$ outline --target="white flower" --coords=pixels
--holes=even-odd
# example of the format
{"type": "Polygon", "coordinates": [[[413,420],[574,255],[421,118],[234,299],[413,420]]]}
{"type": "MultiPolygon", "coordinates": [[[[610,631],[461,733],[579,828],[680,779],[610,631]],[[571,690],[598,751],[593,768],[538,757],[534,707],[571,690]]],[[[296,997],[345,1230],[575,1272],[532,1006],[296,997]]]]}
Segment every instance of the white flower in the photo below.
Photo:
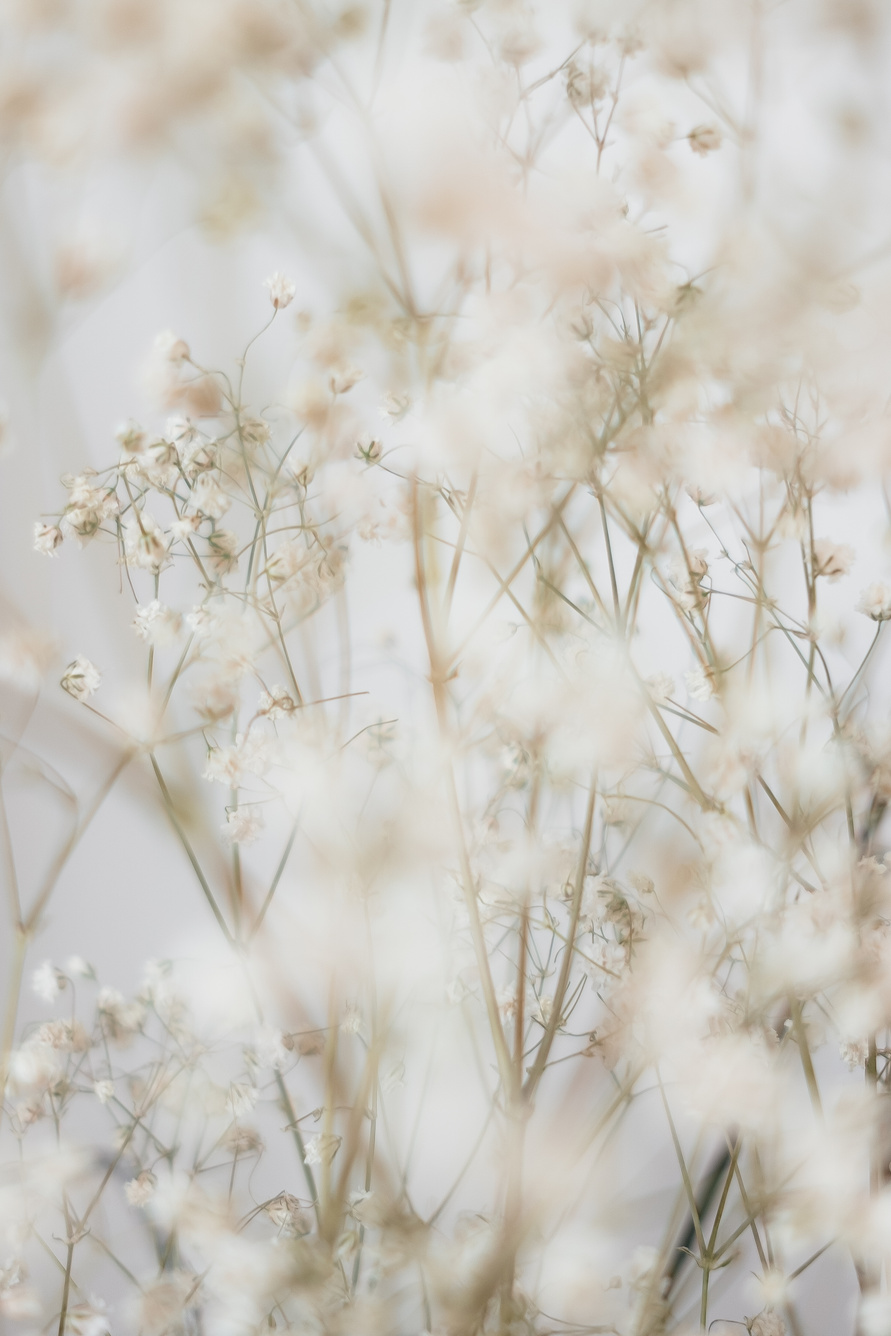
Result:
{"type": "Polygon", "coordinates": [[[646,684],[649,689],[651,698],[656,705],[663,705],[674,695],[676,688],[675,680],[671,675],[664,673],[659,673],[646,680],[646,684]]]}
{"type": "Polygon", "coordinates": [[[866,1039],[846,1037],[839,1042],[839,1054],[850,1070],[864,1066],[868,1057],[868,1043],[866,1039]]]}
{"type": "Polygon", "coordinates": [[[881,582],[874,582],[861,591],[855,610],[878,622],[891,619],[891,586],[881,582]]]}
{"type": "Polygon", "coordinates": [[[154,351],[158,357],[174,363],[187,360],[191,354],[187,343],[169,329],[158,334],[154,341],[154,351]]]}
{"type": "Polygon", "coordinates": [[[46,960],[32,973],[32,990],[47,1002],[52,1002],[64,986],[64,979],[60,979],[59,973],[50,960],[46,960]]]}
{"type": "Polygon", "coordinates": [[[228,813],[226,822],[221,828],[228,841],[232,843],[246,846],[256,842],[265,824],[262,812],[256,807],[239,807],[228,813]]]}
{"type": "Polygon", "coordinates": [[[259,1091],[255,1086],[245,1083],[234,1083],[229,1086],[226,1099],[227,1104],[234,1118],[241,1118],[253,1110],[259,1098],[259,1091]]]}
{"type": "Polygon", "coordinates": [[[689,695],[697,700],[706,701],[714,697],[714,679],[711,673],[700,666],[684,675],[689,695]]]}
{"type": "Polygon", "coordinates": [[[193,487],[186,509],[187,513],[199,514],[214,519],[220,519],[230,507],[231,500],[212,473],[202,473],[198,477],[193,487]]]}
{"type": "Polygon", "coordinates": [[[84,656],[78,656],[66,669],[60,684],[65,691],[79,701],[85,701],[97,691],[101,683],[101,675],[93,663],[84,656]]]}
{"type": "Polygon", "coordinates": [[[258,702],[257,713],[273,719],[292,713],[297,707],[295,702],[283,686],[276,684],[271,687],[269,692],[261,692],[258,702]]]}
{"type": "Polygon", "coordinates": [[[784,1320],[780,1314],[773,1311],[765,1310],[752,1320],[749,1329],[751,1336],[785,1336],[786,1328],[784,1320]]]}
{"type": "Polygon", "coordinates": [[[253,1041],[253,1050],[257,1063],[262,1067],[280,1069],[287,1060],[287,1052],[282,1031],[265,1025],[259,1029],[253,1041]]]}
{"type": "Polygon", "coordinates": [[[56,550],[63,541],[63,534],[60,528],[54,525],[48,525],[38,521],[34,525],[34,549],[43,555],[52,556],[56,555],[56,550]]]}
{"type": "Polygon", "coordinates": [[[814,541],[814,575],[824,577],[833,582],[848,574],[855,559],[855,552],[850,546],[834,543],[831,539],[822,538],[814,541]]]}
{"type": "Polygon", "coordinates": [[[127,1182],[124,1189],[127,1200],[132,1205],[138,1207],[144,1206],[154,1194],[157,1183],[155,1175],[148,1170],[144,1170],[134,1179],[127,1182]]]}
{"type": "Polygon", "coordinates": [[[124,557],[126,565],[157,572],[168,556],[169,540],[156,520],[144,510],[130,518],[124,527],[124,557]]]}
{"type": "Polygon", "coordinates": [[[113,1097],[114,1093],[114,1086],[111,1080],[100,1080],[94,1083],[93,1089],[96,1096],[103,1105],[107,1103],[109,1099],[113,1097]]]}
{"type": "Polygon", "coordinates": [[[342,1138],[335,1134],[327,1133],[322,1133],[316,1135],[306,1142],[304,1160],[307,1165],[321,1164],[330,1164],[336,1154],[341,1142],[342,1138]]]}
{"type": "Polygon", "coordinates": [[[277,271],[264,281],[264,285],[268,291],[271,303],[276,310],[284,309],[290,304],[296,294],[296,286],[291,280],[281,273],[277,271]]]}
{"type": "Polygon", "coordinates": [[[158,647],[169,645],[175,642],[182,628],[182,616],[156,599],[148,604],[138,608],[132,623],[132,627],[140,638],[153,646],[158,647]]]}

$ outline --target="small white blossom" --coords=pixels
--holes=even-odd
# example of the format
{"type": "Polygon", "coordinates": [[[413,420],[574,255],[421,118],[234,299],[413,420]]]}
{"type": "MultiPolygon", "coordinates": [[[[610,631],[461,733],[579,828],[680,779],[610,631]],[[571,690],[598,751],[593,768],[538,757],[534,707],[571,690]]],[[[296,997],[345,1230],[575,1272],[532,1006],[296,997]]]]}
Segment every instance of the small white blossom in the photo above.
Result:
{"type": "Polygon", "coordinates": [[[267,1026],[261,1028],[254,1037],[253,1046],[254,1057],[260,1066],[276,1069],[280,1069],[285,1063],[287,1059],[287,1052],[282,1031],[267,1026]]]}
{"type": "Polygon", "coordinates": [[[689,694],[695,699],[703,702],[711,699],[714,695],[714,679],[711,673],[699,665],[698,667],[685,674],[685,680],[689,694]]]}
{"type": "Polygon", "coordinates": [[[190,351],[187,343],[169,329],[158,334],[154,341],[154,351],[158,357],[170,362],[177,363],[187,360],[190,356],[190,351]]]}
{"type": "Polygon", "coordinates": [[[226,1101],[233,1118],[241,1118],[253,1110],[259,1097],[259,1091],[255,1086],[245,1083],[234,1083],[229,1086],[226,1101]]]}
{"type": "Polygon", "coordinates": [[[865,1039],[846,1037],[839,1042],[839,1054],[850,1070],[864,1066],[868,1057],[868,1044],[865,1039]]]}
{"type": "Polygon", "coordinates": [[[649,689],[651,698],[655,704],[660,705],[665,704],[674,695],[676,688],[675,680],[671,675],[664,673],[659,673],[647,679],[646,684],[649,689]]]}
{"type": "Polygon", "coordinates": [[[148,604],[138,608],[132,623],[132,627],[140,638],[154,647],[163,647],[174,643],[182,629],[182,616],[156,599],[148,604]]]}
{"type": "Polygon", "coordinates": [[[775,1311],[765,1310],[751,1321],[749,1328],[751,1336],[785,1336],[786,1328],[785,1322],[781,1315],[775,1311]]]}
{"type": "Polygon", "coordinates": [[[296,286],[292,281],[280,272],[277,271],[264,281],[264,285],[267,289],[271,303],[276,310],[284,309],[290,304],[296,294],[296,286]]]}
{"type": "Polygon", "coordinates": [[[257,713],[272,719],[278,718],[292,713],[297,707],[295,702],[283,686],[276,684],[267,691],[261,693],[258,702],[257,713]]]}
{"type": "Polygon", "coordinates": [[[231,499],[221,486],[217,478],[211,473],[201,473],[195,481],[186,509],[187,514],[199,514],[211,519],[221,519],[231,506],[231,499]]]}
{"type": "Polygon", "coordinates": [[[124,526],[124,558],[126,565],[157,572],[167,559],[170,540],[156,520],[147,512],[143,510],[138,516],[133,515],[124,526]]]}
{"type": "Polygon", "coordinates": [[[856,606],[857,611],[869,617],[873,620],[879,622],[891,619],[891,586],[881,582],[874,582],[861,591],[856,606]]]}
{"type": "Polygon", "coordinates": [[[342,1138],[336,1134],[326,1133],[321,1133],[312,1137],[306,1142],[304,1160],[307,1165],[321,1164],[330,1164],[334,1158],[341,1143],[342,1138]]]}
{"type": "Polygon", "coordinates": [[[63,533],[57,525],[50,525],[37,521],[34,525],[34,550],[43,555],[54,556],[58,547],[63,541],[63,533]]]}
{"type": "Polygon", "coordinates": [[[850,546],[836,543],[829,539],[823,538],[814,541],[814,574],[819,577],[824,577],[833,582],[848,574],[855,559],[855,552],[850,546]]]}
{"type": "Polygon", "coordinates": [[[65,691],[79,701],[85,701],[95,693],[101,684],[101,675],[93,663],[84,656],[79,656],[67,666],[60,684],[65,691]]]}
{"type": "Polygon", "coordinates": [[[227,839],[230,843],[248,846],[257,840],[265,825],[264,818],[261,810],[255,806],[250,807],[239,807],[230,812],[225,823],[221,828],[227,839]]]}
{"type": "Polygon", "coordinates": [[[64,987],[65,982],[50,960],[46,960],[32,973],[32,984],[33,992],[48,1002],[52,1002],[64,987]]]}
{"type": "Polygon", "coordinates": [[[127,1200],[133,1206],[142,1207],[149,1201],[154,1194],[157,1183],[155,1175],[150,1171],[144,1170],[134,1179],[127,1182],[124,1189],[127,1200]]]}
{"type": "Polygon", "coordinates": [[[93,1089],[96,1096],[103,1105],[107,1103],[114,1095],[114,1086],[111,1080],[100,1080],[94,1083],[93,1089]]]}

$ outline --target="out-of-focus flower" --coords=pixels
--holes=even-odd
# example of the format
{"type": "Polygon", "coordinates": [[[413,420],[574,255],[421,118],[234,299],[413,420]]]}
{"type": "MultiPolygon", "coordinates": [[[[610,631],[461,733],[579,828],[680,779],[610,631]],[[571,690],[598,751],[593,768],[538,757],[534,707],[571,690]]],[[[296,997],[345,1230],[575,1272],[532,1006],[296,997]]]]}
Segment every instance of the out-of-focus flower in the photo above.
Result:
{"type": "Polygon", "coordinates": [[[722,142],[722,136],[719,128],[713,124],[700,124],[693,128],[687,136],[691,149],[701,157],[720,149],[722,142]]]}
{"type": "Polygon", "coordinates": [[[880,622],[891,619],[891,586],[881,582],[874,582],[868,586],[860,593],[855,609],[875,621],[880,622]]]}
{"type": "Polygon", "coordinates": [[[124,1189],[127,1200],[133,1206],[142,1207],[149,1201],[154,1194],[157,1184],[156,1176],[150,1170],[142,1170],[136,1178],[126,1182],[124,1189]]]}
{"type": "Polygon", "coordinates": [[[264,285],[268,290],[270,301],[276,310],[284,309],[289,306],[296,293],[296,285],[282,273],[277,271],[264,281],[264,285]]]}
{"type": "Polygon", "coordinates": [[[829,539],[824,538],[814,541],[814,575],[824,577],[833,582],[848,574],[855,559],[854,549],[847,545],[836,543],[829,539]]]}

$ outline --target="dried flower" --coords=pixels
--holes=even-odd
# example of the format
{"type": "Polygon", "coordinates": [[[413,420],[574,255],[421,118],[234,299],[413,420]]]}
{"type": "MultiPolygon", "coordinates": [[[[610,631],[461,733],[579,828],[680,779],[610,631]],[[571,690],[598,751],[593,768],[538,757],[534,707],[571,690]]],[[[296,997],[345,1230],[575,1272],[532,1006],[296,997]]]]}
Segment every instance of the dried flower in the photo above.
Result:
{"type": "Polygon", "coordinates": [[[336,1134],[326,1133],[320,1133],[306,1141],[304,1160],[307,1165],[331,1164],[340,1146],[342,1138],[336,1134]]]}
{"type": "Polygon", "coordinates": [[[294,283],[278,271],[265,280],[264,285],[268,291],[271,303],[276,310],[284,309],[290,304],[296,294],[296,287],[294,283]]]}
{"type": "Polygon", "coordinates": [[[687,136],[691,149],[700,156],[704,156],[721,148],[722,136],[719,127],[713,124],[700,124],[693,128],[687,136]]]}
{"type": "Polygon", "coordinates": [[[856,610],[866,615],[875,621],[880,622],[891,619],[891,587],[881,582],[874,582],[862,590],[856,605],[856,610]]]}
{"type": "Polygon", "coordinates": [[[43,555],[54,556],[57,549],[63,541],[63,533],[57,525],[50,525],[37,521],[34,526],[34,549],[43,555]]]}
{"type": "Polygon", "coordinates": [[[814,541],[814,572],[816,576],[823,576],[833,582],[848,574],[855,559],[855,551],[850,547],[825,538],[814,541]]]}
{"type": "Polygon", "coordinates": [[[182,616],[156,599],[150,603],[137,609],[132,625],[140,639],[155,647],[163,647],[174,643],[181,633],[182,625],[182,616]]]}
{"type": "Polygon", "coordinates": [[[60,991],[64,989],[66,985],[65,977],[55,968],[50,960],[46,960],[32,975],[32,988],[36,994],[48,1002],[54,1001],[60,991]]]}
{"type": "Polygon", "coordinates": [[[60,683],[63,689],[79,701],[86,701],[98,690],[102,680],[101,675],[96,667],[85,656],[78,656],[67,667],[60,683]]]}
{"type": "Polygon", "coordinates": [[[150,1170],[142,1170],[135,1179],[129,1180],[125,1185],[124,1189],[127,1200],[132,1206],[139,1207],[145,1206],[154,1194],[157,1186],[156,1176],[150,1170]]]}

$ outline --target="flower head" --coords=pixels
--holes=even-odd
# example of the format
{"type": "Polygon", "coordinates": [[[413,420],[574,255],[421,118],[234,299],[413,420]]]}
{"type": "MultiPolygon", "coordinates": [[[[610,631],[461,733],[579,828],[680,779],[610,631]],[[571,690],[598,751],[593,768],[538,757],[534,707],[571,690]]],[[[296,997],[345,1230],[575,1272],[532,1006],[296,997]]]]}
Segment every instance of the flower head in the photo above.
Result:
{"type": "Polygon", "coordinates": [[[78,656],[66,669],[60,684],[65,691],[79,701],[85,701],[95,693],[101,684],[101,674],[92,662],[84,656],[78,656]]]}
{"type": "Polygon", "coordinates": [[[856,605],[856,610],[875,621],[880,622],[891,619],[891,586],[881,582],[874,582],[862,590],[856,605]]]}
{"type": "Polygon", "coordinates": [[[276,311],[286,308],[294,298],[296,291],[296,286],[292,281],[280,272],[277,271],[264,281],[264,285],[268,291],[270,300],[276,311]]]}

